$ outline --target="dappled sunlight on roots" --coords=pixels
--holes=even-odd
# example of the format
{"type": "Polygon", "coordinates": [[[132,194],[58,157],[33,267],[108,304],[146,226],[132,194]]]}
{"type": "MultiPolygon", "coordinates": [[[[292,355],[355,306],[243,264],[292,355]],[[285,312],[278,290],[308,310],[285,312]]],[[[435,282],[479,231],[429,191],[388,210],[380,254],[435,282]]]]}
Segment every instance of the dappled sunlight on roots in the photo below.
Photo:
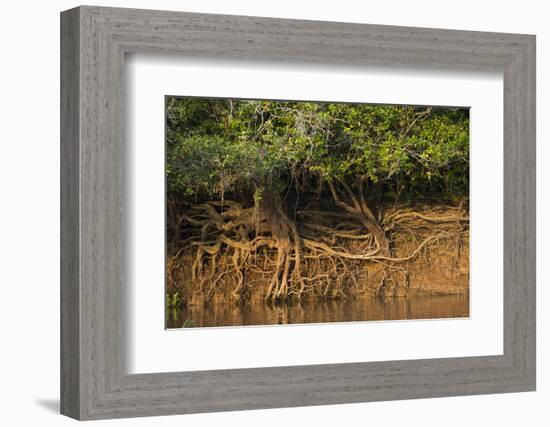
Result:
{"type": "MultiPolygon", "coordinates": [[[[284,307],[295,314],[283,316],[286,322],[343,321],[344,317],[324,318],[316,307],[326,307],[329,302],[361,314],[347,313],[350,320],[370,319],[358,302],[369,296],[377,298],[468,294],[469,284],[469,114],[468,108],[192,98],[168,97],[167,102],[167,222],[167,309],[185,313],[197,306],[216,307],[219,313],[239,307],[246,319],[247,309],[278,314],[277,319],[251,316],[261,322],[280,323],[279,314],[284,307]],[[316,313],[310,321],[293,308],[307,306],[316,313]]],[[[191,317],[183,320],[186,327],[207,324],[191,317]]],[[[454,310],[441,311],[443,318],[454,310]]]]}

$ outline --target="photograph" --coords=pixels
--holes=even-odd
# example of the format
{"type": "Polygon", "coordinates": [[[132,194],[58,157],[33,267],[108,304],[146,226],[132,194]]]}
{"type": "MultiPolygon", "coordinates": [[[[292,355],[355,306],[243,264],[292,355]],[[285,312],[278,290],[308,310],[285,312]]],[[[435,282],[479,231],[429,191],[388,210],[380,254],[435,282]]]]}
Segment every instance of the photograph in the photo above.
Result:
{"type": "Polygon", "coordinates": [[[470,111],[468,107],[430,106],[165,96],[165,172],[166,204],[165,233],[166,243],[165,312],[166,328],[182,328],[470,317],[469,274],[469,184],[470,111]]]}
{"type": "Polygon", "coordinates": [[[537,424],[548,412],[550,369],[540,369],[541,355],[550,334],[538,333],[550,315],[544,308],[544,240],[544,174],[548,175],[541,136],[550,109],[544,79],[550,72],[541,44],[550,39],[550,27],[541,6],[471,3],[452,10],[408,2],[277,2],[201,0],[197,2],[141,2],[129,8],[126,2],[111,0],[100,6],[63,2],[8,2],[3,37],[7,44],[6,80],[5,167],[0,168],[7,192],[3,238],[6,243],[4,316],[7,372],[5,425],[63,426],[78,420],[108,420],[113,426],[172,425],[188,422],[206,426],[273,426],[311,424],[321,427],[367,418],[371,423],[440,426],[442,419],[461,426],[479,423],[480,413],[500,427],[537,424]]]}

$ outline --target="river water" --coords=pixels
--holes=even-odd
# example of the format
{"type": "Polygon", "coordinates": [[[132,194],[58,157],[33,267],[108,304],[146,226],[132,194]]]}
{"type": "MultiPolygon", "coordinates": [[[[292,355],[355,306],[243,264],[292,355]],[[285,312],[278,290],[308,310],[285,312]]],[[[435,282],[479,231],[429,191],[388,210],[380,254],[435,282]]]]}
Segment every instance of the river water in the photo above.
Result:
{"type": "Polygon", "coordinates": [[[235,304],[195,305],[180,309],[166,310],[166,328],[262,325],[341,322],[358,321],[393,320],[449,318],[469,317],[469,295],[455,295],[433,296],[425,296],[402,297],[396,298],[385,298],[367,297],[342,300],[330,300],[301,303],[289,303],[276,305],[263,303],[240,305],[235,304]]]}

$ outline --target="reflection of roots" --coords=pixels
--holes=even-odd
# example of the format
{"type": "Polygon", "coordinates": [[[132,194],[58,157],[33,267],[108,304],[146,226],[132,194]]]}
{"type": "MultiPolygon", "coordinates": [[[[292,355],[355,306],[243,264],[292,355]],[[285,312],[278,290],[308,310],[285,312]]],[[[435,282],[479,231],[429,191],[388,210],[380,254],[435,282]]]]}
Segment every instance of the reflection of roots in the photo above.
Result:
{"type": "Polygon", "coordinates": [[[425,208],[418,211],[411,209],[395,209],[387,214],[381,224],[392,246],[391,256],[381,253],[375,238],[352,217],[342,213],[319,211],[302,211],[297,213],[300,229],[288,218],[277,204],[265,202],[259,207],[243,208],[238,202],[226,201],[192,205],[180,219],[184,233],[174,246],[181,249],[168,258],[167,269],[168,285],[170,289],[180,289],[183,283],[190,293],[199,292],[208,298],[219,292],[241,299],[257,294],[270,301],[308,297],[343,297],[357,293],[388,294],[390,288],[395,295],[397,287],[405,292],[409,285],[408,263],[420,261],[429,264],[429,249],[444,240],[452,242],[459,256],[464,235],[468,230],[468,217],[462,207],[443,211],[425,208]]]}

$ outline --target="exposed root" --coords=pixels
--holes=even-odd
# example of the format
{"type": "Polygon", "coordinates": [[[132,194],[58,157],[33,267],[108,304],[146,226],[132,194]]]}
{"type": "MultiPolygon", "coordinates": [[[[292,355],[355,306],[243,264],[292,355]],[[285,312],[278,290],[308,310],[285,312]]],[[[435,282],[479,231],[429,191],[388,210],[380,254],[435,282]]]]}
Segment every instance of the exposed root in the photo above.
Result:
{"type": "Polygon", "coordinates": [[[297,299],[312,297],[332,298],[364,293],[375,295],[396,295],[409,290],[409,267],[412,262],[429,263],[431,248],[446,242],[455,246],[458,255],[468,232],[468,214],[462,207],[440,211],[427,207],[417,209],[397,208],[387,213],[380,225],[388,242],[381,245],[379,231],[372,232],[353,212],[342,213],[307,210],[298,211],[296,223],[290,220],[279,205],[272,200],[265,200],[261,207],[244,208],[239,202],[224,200],[188,206],[180,219],[182,231],[174,243],[173,255],[169,256],[167,262],[168,285],[170,289],[179,289],[183,295],[200,294],[208,298],[217,293],[225,293],[238,301],[259,294],[264,300],[273,302],[290,298],[297,299]]]}

